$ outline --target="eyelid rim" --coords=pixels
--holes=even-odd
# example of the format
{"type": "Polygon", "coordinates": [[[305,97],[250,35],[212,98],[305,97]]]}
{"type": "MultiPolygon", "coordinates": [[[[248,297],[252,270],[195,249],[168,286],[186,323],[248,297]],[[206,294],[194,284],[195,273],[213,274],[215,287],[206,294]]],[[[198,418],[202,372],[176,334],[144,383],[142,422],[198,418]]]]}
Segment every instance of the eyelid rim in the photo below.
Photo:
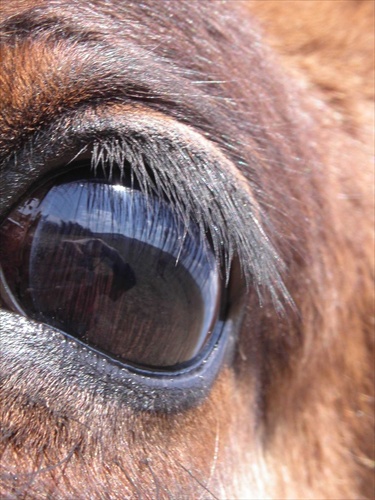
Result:
{"type": "Polygon", "coordinates": [[[0,305],[2,300],[9,310],[17,313],[22,316],[27,317],[26,313],[23,310],[15,299],[8,285],[0,261],[0,305]]]}

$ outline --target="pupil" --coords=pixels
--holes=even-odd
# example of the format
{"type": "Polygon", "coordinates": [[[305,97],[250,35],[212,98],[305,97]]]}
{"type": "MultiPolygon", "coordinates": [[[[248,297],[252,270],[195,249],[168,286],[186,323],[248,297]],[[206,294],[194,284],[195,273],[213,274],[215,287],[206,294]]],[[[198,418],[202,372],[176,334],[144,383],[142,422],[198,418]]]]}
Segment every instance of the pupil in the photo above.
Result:
{"type": "Polygon", "coordinates": [[[1,256],[5,277],[9,286],[27,315],[56,327],[88,344],[122,361],[145,367],[166,369],[191,361],[200,353],[210,337],[216,322],[219,308],[220,284],[219,275],[213,254],[207,245],[202,244],[198,228],[190,227],[187,235],[183,224],[176,217],[167,203],[150,196],[146,197],[138,190],[92,180],[67,182],[54,186],[44,195],[30,199],[11,214],[0,230],[1,256]]]}

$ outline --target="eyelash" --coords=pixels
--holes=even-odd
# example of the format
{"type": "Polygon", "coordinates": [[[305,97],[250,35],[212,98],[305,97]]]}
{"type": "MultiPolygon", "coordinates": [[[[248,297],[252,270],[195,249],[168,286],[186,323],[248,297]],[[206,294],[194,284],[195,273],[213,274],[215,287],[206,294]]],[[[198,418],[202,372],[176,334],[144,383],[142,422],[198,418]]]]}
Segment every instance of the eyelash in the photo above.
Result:
{"type": "Polygon", "coordinates": [[[267,216],[252,193],[249,183],[240,174],[234,163],[216,146],[194,129],[163,115],[153,112],[151,116],[142,109],[121,110],[121,114],[114,113],[99,104],[94,113],[85,108],[64,117],[34,136],[32,146],[20,152],[16,168],[10,167],[4,178],[4,200],[11,198],[15,204],[22,191],[26,193],[28,173],[33,174],[33,167],[25,168],[25,164],[37,164],[36,172],[40,175],[81,156],[91,157],[93,173],[103,170],[109,175],[117,171],[121,177],[122,161],[132,165],[133,175],[138,180],[140,189],[145,195],[152,193],[168,201],[179,218],[187,225],[190,220],[195,221],[202,235],[208,237],[227,284],[233,259],[237,258],[245,284],[255,290],[261,303],[272,301],[273,305],[280,313],[284,313],[286,307],[294,307],[293,302],[284,284],[283,277],[286,267],[279,255],[271,238],[276,236],[267,216]]]}
{"type": "MultiPolygon", "coordinates": [[[[92,150],[91,169],[94,175],[98,175],[100,169],[106,178],[111,181],[113,177],[119,174],[120,181],[124,180],[128,171],[132,184],[136,184],[145,196],[154,195],[161,199],[165,199],[173,208],[177,216],[182,220],[187,232],[192,219],[198,226],[203,241],[209,235],[216,258],[222,265],[226,278],[227,283],[229,279],[231,262],[233,253],[228,247],[229,245],[223,245],[224,238],[211,231],[214,226],[213,220],[207,221],[200,213],[197,204],[192,205],[190,197],[183,186],[179,184],[179,192],[176,188],[176,182],[168,174],[166,169],[159,169],[159,163],[172,161],[159,145],[160,151],[153,151],[151,147],[145,145],[141,148],[131,146],[128,141],[114,141],[94,142],[92,150]],[[124,166],[128,164],[129,168],[125,170],[124,166]]],[[[195,194],[197,202],[200,197],[200,191],[198,188],[195,194]]],[[[189,164],[185,157],[184,165],[189,164]]]]}

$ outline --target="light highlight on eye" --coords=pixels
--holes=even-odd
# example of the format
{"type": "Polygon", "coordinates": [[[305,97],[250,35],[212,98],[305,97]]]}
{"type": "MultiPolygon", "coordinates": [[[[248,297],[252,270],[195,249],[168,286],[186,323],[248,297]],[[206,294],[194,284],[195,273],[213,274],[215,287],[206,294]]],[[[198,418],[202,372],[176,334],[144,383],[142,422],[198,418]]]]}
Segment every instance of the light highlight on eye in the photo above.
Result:
{"type": "Polygon", "coordinates": [[[28,316],[58,328],[65,332],[123,362],[152,369],[163,370],[184,366],[200,356],[212,339],[220,308],[221,282],[215,258],[208,244],[194,225],[177,219],[169,205],[164,201],[133,188],[97,180],[72,180],[55,185],[32,196],[10,214],[0,229],[1,260],[5,277],[13,295],[28,316]]]}

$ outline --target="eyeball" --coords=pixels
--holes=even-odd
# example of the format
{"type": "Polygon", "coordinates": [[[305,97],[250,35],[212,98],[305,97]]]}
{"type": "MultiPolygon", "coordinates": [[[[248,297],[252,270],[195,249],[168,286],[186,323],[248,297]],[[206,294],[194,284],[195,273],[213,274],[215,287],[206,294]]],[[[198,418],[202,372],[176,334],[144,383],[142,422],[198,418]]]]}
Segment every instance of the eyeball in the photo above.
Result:
{"type": "Polygon", "coordinates": [[[143,192],[133,186],[111,183],[104,179],[65,178],[33,193],[11,212],[0,228],[0,258],[7,287],[21,310],[26,316],[54,327],[122,363],[156,372],[176,370],[194,363],[212,346],[218,333],[217,325],[222,305],[223,288],[218,263],[208,241],[194,223],[181,220],[167,201],[143,192]]]}

